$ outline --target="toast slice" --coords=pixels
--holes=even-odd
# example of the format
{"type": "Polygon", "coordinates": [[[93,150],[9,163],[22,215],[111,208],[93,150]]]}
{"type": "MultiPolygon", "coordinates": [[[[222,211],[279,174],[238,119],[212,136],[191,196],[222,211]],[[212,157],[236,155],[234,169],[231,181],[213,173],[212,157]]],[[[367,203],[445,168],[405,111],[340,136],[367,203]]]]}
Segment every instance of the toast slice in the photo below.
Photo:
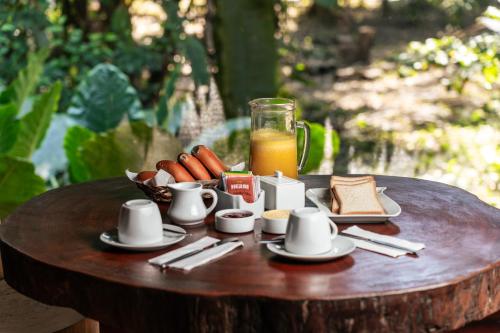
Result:
{"type": "Polygon", "coordinates": [[[386,214],[378,199],[376,191],[376,185],[374,181],[367,181],[367,182],[356,184],[341,184],[335,185],[334,190],[336,198],[338,198],[338,202],[340,207],[340,214],[345,215],[368,214],[379,215],[386,214]]]}
{"type": "Polygon", "coordinates": [[[340,206],[338,202],[338,198],[336,197],[334,189],[335,185],[344,184],[358,184],[363,183],[369,181],[374,181],[374,177],[372,176],[349,177],[337,176],[332,176],[330,180],[331,203],[331,212],[338,214],[340,210],[340,206]]]}

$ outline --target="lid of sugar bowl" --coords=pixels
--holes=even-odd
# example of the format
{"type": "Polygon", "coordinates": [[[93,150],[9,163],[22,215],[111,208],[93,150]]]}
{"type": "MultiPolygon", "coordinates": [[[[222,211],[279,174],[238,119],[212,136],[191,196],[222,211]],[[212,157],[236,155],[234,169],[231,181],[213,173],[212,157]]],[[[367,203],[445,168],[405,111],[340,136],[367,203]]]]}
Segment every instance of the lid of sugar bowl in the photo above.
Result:
{"type": "Polygon", "coordinates": [[[273,176],[261,176],[260,178],[261,182],[268,183],[268,184],[276,186],[283,185],[296,184],[301,182],[298,180],[284,176],[282,172],[278,170],[276,170],[273,176]]]}

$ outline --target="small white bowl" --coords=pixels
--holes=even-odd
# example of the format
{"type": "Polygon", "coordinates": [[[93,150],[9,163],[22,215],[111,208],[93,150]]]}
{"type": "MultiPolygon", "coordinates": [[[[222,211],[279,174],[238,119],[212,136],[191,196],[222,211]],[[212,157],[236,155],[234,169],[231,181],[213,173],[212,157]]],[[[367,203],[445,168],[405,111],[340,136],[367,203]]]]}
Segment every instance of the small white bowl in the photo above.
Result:
{"type": "Polygon", "coordinates": [[[254,213],[248,210],[236,209],[227,209],[216,212],[215,217],[215,226],[216,230],[227,233],[244,233],[248,232],[253,231],[255,222],[255,217],[254,213]],[[249,216],[241,217],[228,217],[223,215],[232,214],[237,214],[239,213],[245,214],[249,216]]]}
{"type": "Polygon", "coordinates": [[[290,211],[286,210],[270,210],[272,211],[267,211],[262,214],[263,223],[262,226],[262,231],[267,233],[276,234],[285,234],[286,232],[288,221],[290,211]],[[277,217],[277,215],[283,215],[283,217],[277,217]]]}

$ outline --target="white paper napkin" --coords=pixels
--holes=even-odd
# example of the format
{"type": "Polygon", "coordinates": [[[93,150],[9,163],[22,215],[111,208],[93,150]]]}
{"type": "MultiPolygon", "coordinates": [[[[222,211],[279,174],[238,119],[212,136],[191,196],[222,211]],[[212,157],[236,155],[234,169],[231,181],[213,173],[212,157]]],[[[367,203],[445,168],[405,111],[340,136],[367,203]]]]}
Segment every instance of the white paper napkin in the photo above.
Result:
{"type": "Polygon", "coordinates": [[[219,241],[219,239],[207,236],[206,236],[198,240],[185,246],[172,251],[170,251],[162,255],[152,258],[148,260],[149,263],[155,265],[161,265],[166,262],[172,260],[181,256],[193,250],[200,249],[212,245],[219,241]]]}
{"type": "Polygon", "coordinates": [[[242,240],[237,242],[231,242],[220,245],[216,247],[210,248],[201,252],[197,254],[173,263],[167,267],[188,271],[194,268],[207,263],[220,257],[243,245],[242,240]]]}
{"type": "MultiPolygon", "coordinates": [[[[344,230],[343,233],[348,234],[355,236],[377,240],[383,241],[393,245],[402,246],[412,250],[416,252],[424,248],[425,248],[425,244],[421,243],[413,242],[391,236],[383,235],[365,230],[360,228],[356,226],[352,226],[344,230]]],[[[397,257],[409,253],[409,251],[402,250],[398,249],[393,249],[387,246],[375,244],[371,242],[357,239],[350,238],[357,247],[371,251],[387,255],[393,257],[397,257]]]]}

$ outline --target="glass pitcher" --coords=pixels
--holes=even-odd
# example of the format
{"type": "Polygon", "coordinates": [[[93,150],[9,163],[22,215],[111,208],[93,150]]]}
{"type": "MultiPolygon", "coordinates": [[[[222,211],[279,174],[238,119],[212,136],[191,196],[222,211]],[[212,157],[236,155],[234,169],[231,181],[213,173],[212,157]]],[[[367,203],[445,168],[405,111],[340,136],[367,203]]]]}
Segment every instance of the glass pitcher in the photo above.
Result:
{"type": "Polygon", "coordinates": [[[276,169],[282,171],[285,176],[292,178],[297,178],[299,173],[306,163],[309,151],[310,139],[310,128],[306,123],[295,120],[295,104],[294,100],[282,98],[260,98],[249,102],[251,109],[251,127],[250,170],[257,175],[273,175],[276,169]],[[297,156],[297,145],[296,128],[304,128],[304,141],[302,155],[298,164],[297,156]]]}

